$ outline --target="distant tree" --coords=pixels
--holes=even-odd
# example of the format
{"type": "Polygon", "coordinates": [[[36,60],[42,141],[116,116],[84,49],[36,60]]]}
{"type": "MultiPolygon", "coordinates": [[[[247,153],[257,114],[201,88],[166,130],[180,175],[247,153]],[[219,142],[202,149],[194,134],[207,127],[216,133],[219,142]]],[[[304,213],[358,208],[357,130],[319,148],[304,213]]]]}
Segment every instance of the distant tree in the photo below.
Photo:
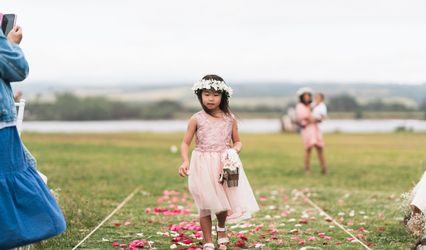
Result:
{"type": "Polygon", "coordinates": [[[90,97],[82,98],[70,93],[59,93],[55,95],[55,101],[52,103],[41,102],[38,100],[29,104],[27,109],[29,118],[33,120],[105,120],[128,119],[140,118],[141,114],[141,108],[125,103],[112,101],[102,97],[90,97]]]}
{"type": "Polygon", "coordinates": [[[363,104],[363,109],[367,111],[412,111],[415,109],[408,107],[402,103],[390,103],[388,104],[378,99],[370,102],[364,105],[363,104]]]}
{"type": "Polygon", "coordinates": [[[260,113],[265,112],[282,112],[282,107],[272,106],[261,104],[260,105],[254,106],[236,106],[232,108],[233,111],[238,112],[256,112],[260,113]]]}
{"type": "Polygon", "coordinates": [[[419,108],[419,110],[424,112],[424,118],[426,121],[426,97],[425,97],[422,102],[419,108]]]}
{"type": "Polygon", "coordinates": [[[297,104],[298,103],[294,101],[290,101],[290,103],[289,101],[285,107],[286,112],[290,109],[296,108],[295,107],[297,104]]]}
{"type": "Polygon", "coordinates": [[[358,108],[355,112],[355,119],[362,119],[363,117],[362,109],[360,108],[358,108]]]}
{"type": "Polygon", "coordinates": [[[344,95],[339,95],[330,97],[328,103],[328,109],[332,112],[358,112],[360,106],[354,97],[351,96],[346,94],[342,94],[344,95]]]}
{"type": "Polygon", "coordinates": [[[145,104],[142,109],[143,117],[145,119],[171,119],[175,118],[176,113],[180,111],[184,111],[185,110],[181,103],[174,101],[167,100],[163,100],[155,103],[145,104]]]}

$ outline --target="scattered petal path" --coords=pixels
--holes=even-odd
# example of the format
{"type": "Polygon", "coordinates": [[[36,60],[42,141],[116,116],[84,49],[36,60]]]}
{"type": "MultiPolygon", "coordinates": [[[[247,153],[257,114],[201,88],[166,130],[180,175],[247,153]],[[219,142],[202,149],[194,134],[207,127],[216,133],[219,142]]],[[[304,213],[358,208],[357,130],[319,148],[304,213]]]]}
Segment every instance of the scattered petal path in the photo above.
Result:
{"type": "MultiPolygon", "coordinates": [[[[306,197],[319,197],[319,194],[308,189],[300,190],[279,189],[275,190],[263,190],[258,192],[257,197],[262,210],[253,218],[243,223],[228,225],[228,235],[231,239],[232,249],[280,249],[284,248],[297,249],[332,249],[337,247],[344,249],[360,249],[359,240],[369,247],[374,247],[375,243],[370,240],[370,230],[367,222],[371,215],[364,211],[344,210],[334,213],[334,218],[348,230],[355,237],[350,237],[333,223],[332,219],[314,208],[308,203],[306,197]]],[[[120,215],[122,219],[111,221],[110,227],[117,229],[104,242],[110,242],[110,247],[118,249],[167,249],[190,250],[202,249],[202,232],[197,219],[196,210],[189,195],[186,191],[165,190],[160,197],[143,197],[152,201],[150,206],[138,208],[134,201],[130,210],[141,213],[137,218],[128,218],[129,214],[124,213],[120,215]]],[[[377,212],[374,217],[379,220],[386,215],[377,212]]]]}

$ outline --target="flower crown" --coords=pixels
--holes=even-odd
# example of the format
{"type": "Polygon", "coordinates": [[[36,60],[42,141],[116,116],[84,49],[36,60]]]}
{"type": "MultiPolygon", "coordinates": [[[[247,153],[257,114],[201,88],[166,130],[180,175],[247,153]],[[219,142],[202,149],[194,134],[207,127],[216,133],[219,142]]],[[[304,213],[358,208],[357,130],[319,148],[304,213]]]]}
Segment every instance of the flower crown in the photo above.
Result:
{"type": "Polygon", "coordinates": [[[207,80],[202,79],[194,84],[192,88],[192,89],[194,92],[194,94],[197,94],[197,91],[205,89],[209,90],[210,89],[217,91],[225,92],[225,94],[229,97],[231,97],[233,93],[233,91],[231,87],[227,85],[226,84],[224,81],[220,81],[211,79],[207,80]]]}

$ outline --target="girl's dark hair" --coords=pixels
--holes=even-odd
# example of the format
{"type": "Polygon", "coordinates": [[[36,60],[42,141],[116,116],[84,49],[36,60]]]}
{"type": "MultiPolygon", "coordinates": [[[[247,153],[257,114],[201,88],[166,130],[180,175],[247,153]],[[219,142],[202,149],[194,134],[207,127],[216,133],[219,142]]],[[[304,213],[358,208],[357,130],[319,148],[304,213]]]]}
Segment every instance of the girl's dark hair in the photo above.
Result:
{"type": "Polygon", "coordinates": [[[307,105],[311,103],[312,103],[312,94],[308,92],[306,92],[302,93],[299,97],[299,101],[304,104],[307,105]],[[308,94],[310,97],[310,99],[308,103],[305,102],[304,97],[305,94],[308,94]]]}
{"type": "MultiPolygon", "coordinates": [[[[225,113],[223,114],[228,115],[231,113],[229,104],[229,100],[228,93],[220,91],[215,91],[222,94],[221,99],[221,103],[220,101],[219,108],[225,113]]],[[[196,94],[201,105],[204,111],[210,115],[213,116],[212,112],[202,103],[202,92],[205,90],[213,90],[214,92],[214,89],[201,89],[196,91],[196,94]]],[[[207,75],[202,78],[202,80],[211,80],[222,81],[226,83],[220,76],[214,75],[207,75]]]]}

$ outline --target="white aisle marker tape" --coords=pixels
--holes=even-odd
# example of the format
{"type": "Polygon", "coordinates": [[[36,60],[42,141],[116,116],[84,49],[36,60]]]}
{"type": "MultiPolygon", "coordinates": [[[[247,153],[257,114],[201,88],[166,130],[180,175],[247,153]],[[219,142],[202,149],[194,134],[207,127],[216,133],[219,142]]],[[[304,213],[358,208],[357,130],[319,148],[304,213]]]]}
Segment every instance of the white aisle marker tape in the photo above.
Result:
{"type": "Polygon", "coordinates": [[[300,192],[300,194],[304,199],[306,201],[312,206],[317,209],[320,213],[324,215],[330,220],[337,226],[353,238],[365,248],[365,249],[370,250],[372,249],[370,248],[366,245],[359,239],[350,232],[343,226],[335,220],[320,207],[313,202],[302,192],[300,192]]]}
{"type": "Polygon", "coordinates": [[[131,200],[136,193],[139,192],[142,187],[140,187],[142,186],[138,187],[123,200],[107,217],[97,226],[82,240],[71,250],[74,250],[76,249],[85,241],[95,232],[107,221],[118,211],[130,200],[131,200]]]}

